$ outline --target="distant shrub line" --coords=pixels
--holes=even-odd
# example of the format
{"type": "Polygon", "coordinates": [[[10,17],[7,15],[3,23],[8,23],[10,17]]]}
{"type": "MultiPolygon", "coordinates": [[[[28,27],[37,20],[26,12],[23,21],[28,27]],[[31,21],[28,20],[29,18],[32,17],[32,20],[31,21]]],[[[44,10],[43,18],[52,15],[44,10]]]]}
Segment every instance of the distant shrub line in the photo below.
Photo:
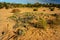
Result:
{"type": "Polygon", "coordinates": [[[4,8],[5,6],[6,9],[11,8],[22,7],[55,7],[60,8],[60,4],[55,4],[51,3],[43,4],[36,2],[38,3],[30,4],[31,3],[24,4],[20,4],[12,3],[0,2],[0,8],[4,8]]]}

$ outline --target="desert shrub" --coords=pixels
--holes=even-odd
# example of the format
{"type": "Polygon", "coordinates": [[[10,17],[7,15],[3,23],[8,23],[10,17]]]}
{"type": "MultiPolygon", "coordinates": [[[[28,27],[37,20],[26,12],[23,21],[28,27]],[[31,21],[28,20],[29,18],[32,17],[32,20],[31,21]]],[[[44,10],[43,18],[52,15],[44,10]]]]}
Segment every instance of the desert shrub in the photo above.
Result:
{"type": "Polygon", "coordinates": [[[55,7],[59,9],[57,10],[60,10],[60,8],[57,7],[55,7]]]}
{"type": "Polygon", "coordinates": [[[42,10],[45,11],[47,10],[42,10]]]}
{"type": "Polygon", "coordinates": [[[31,20],[35,18],[34,13],[26,13],[25,15],[26,19],[31,20]]]}
{"type": "Polygon", "coordinates": [[[49,7],[50,11],[54,11],[55,8],[53,7],[49,7]]]}
{"type": "Polygon", "coordinates": [[[54,24],[53,20],[47,20],[47,24],[53,25],[54,24]]]}
{"type": "Polygon", "coordinates": [[[24,6],[26,7],[32,7],[32,4],[28,3],[26,3],[28,4],[24,6]]]}
{"type": "Polygon", "coordinates": [[[10,18],[14,21],[18,20],[17,19],[17,17],[15,16],[11,16],[8,18],[10,18]]]}
{"type": "Polygon", "coordinates": [[[52,21],[54,21],[55,25],[60,24],[60,15],[57,13],[53,14],[50,15],[55,17],[56,18],[52,21]]]}
{"type": "Polygon", "coordinates": [[[21,21],[23,23],[25,23],[29,21],[30,20],[26,18],[22,18],[18,20],[21,21]]]}
{"type": "Polygon", "coordinates": [[[28,23],[31,25],[36,28],[39,28],[39,26],[42,26],[38,23],[28,23]]]}
{"type": "Polygon", "coordinates": [[[38,11],[38,9],[36,8],[34,9],[32,10],[34,11],[38,11]]]}
{"type": "Polygon", "coordinates": [[[17,40],[19,36],[24,36],[25,32],[25,30],[21,29],[17,29],[17,31],[13,31],[13,33],[16,35],[11,36],[8,40],[12,38],[15,40],[17,40]]]}
{"type": "Polygon", "coordinates": [[[9,7],[6,2],[4,2],[4,6],[7,10],[9,7]]]}
{"type": "Polygon", "coordinates": [[[15,29],[19,27],[19,24],[17,23],[15,23],[15,26],[14,24],[13,29],[15,29]]]}
{"type": "Polygon", "coordinates": [[[55,23],[56,25],[60,25],[60,18],[59,14],[56,18],[55,23]]]}
{"type": "Polygon", "coordinates": [[[58,17],[59,16],[56,12],[55,14],[51,14],[51,16],[58,17]]]}
{"type": "Polygon", "coordinates": [[[17,13],[21,11],[18,9],[13,9],[11,13],[17,13]]]}
{"type": "Polygon", "coordinates": [[[24,27],[26,27],[28,25],[32,26],[36,28],[41,28],[45,29],[47,25],[46,20],[43,18],[39,16],[42,14],[28,12],[27,14],[26,12],[21,14],[22,16],[17,17],[19,16],[15,16],[15,13],[14,16],[9,17],[16,22],[14,26],[13,27],[13,28],[17,28],[21,26],[24,27]],[[35,19],[37,22],[33,22],[35,19]],[[38,14],[39,17],[37,17],[38,14]],[[36,19],[37,19],[38,20],[36,20],[36,19]]]}
{"type": "MultiPolygon", "coordinates": [[[[22,13],[22,16],[24,16],[24,17],[18,17],[18,16],[16,16],[16,14],[13,14],[14,15],[9,17],[11,19],[17,23],[14,25],[13,28],[18,28],[19,27],[19,25],[21,25],[23,23],[24,26],[24,23],[26,24],[27,23],[30,22],[33,19],[34,16],[30,14],[30,13],[28,14],[28,13],[24,13],[24,15],[23,15],[23,13],[22,13]],[[19,24],[19,22],[23,22],[21,24],[19,24]]],[[[18,14],[18,13],[17,13],[18,14]]]]}
{"type": "Polygon", "coordinates": [[[35,23],[33,22],[34,23],[29,22],[30,24],[31,25],[36,28],[39,28],[46,29],[47,24],[45,19],[41,18],[40,18],[36,21],[39,21],[35,23]]]}
{"type": "Polygon", "coordinates": [[[1,9],[4,7],[0,6],[0,10],[1,9]]]}
{"type": "Polygon", "coordinates": [[[0,3],[0,9],[4,8],[3,7],[2,3],[1,5],[0,3]]]}
{"type": "Polygon", "coordinates": [[[6,4],[5,7],[5,9],[8,9],[9,8],[6,4]]]}
{"type": "Polygon", "coordinates": [[[51,25],[50,26],[50,28],[54,28],[54,24],[56,26],[60,25],[60,19],[58,18],[51,20],[50,19],[45,21],[47,21],[47,24],[51,25]]]}
{"type": "Polygon", "coordinates": [[[20,29],[19,29],[15,32],[14,33],[19,36],[20,35],[24,35],[24,30],[20,29]]]}
{"type": "Polygon", "coordinates": [[[47,24],[49,24],[50,28],[54,28],[55,23],[54,22],[53,20],[47,20],[47,24]]]}
{"type": "Polygon", "coordinates": [[[30,25],[36,28],[40,28],[44,29],[43,25],[42,25],[39,23],[30,23],[30,25]]]}
{"type": "Polygon", "coordinates": [[[45,19],[43,18],[39,18],[39,19],[38,23],[39,21],[42,26],[42,28],[44,28],[45,29],[47,25],[47,23],[45,19]]]}
{"type": "Polygon", "coordinates": [[[23,14],[24,17],[23,18],[19,17],[19,20],[24,23],[28,22],[34,19],[35,16],[31,13],[23,13],[24,15],[23,14]]]}

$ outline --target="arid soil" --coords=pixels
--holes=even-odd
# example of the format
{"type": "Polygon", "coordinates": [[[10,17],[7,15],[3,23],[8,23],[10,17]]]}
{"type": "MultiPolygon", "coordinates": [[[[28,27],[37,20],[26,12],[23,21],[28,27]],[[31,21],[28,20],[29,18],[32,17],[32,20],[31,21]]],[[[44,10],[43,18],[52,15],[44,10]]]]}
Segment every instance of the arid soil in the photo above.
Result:
{"type": "MultiPolygon", "coordinates": [[[[14,29],[12,27],[14,26],[15,22],[11,20],[8,19],[8,17],[12,16],[13,13],[10,12],[14,9],[18,9],[22,11],[20,11],[21,13],[26,12],[38,12],[42,13],[51,14],[57,13],[60,14],[60,9],[56,8],[55,9],[54,11],[50,11],[49,8],[42,7],[37,9],[39,10],[37,11],[33,11],[34,8],[16,8],[10,9],[12,8],[8,9],[3,9],[5,8],[1,9],[0,10],[0,40],[15,40],[14,38],[15,38],[14,35],[16,34],[13,33],[14,29]],[[43,11],[44,10],[46,11],[43,11]]],[[[56,40],[60,40],[60,25],[56,26],[53,26],[56,28],[51,28],[47,27],[46,29],[41,29],[33,27],[30,27],[30,26],[26,28],[22,28],[24,27],[20,28],[26,31],[24,35],[19,35],[17,39],[16,40],[56,40]]],[[[49,25],[48,24],[48,26],[49,26],[49,25]]],[[[17,30],[17,29],[16,28],[16,30],[17,30]]]]}

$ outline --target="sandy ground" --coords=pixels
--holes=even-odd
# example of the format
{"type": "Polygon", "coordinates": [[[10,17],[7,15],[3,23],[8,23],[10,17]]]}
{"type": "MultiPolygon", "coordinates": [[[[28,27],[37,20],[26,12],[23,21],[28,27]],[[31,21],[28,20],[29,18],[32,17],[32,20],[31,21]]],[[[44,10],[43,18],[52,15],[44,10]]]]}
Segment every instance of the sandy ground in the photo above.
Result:
{"type": "MultiPolygon", "coordinates": [[[[47,30],[38,29],[33,27],[29,27],[28,30],[27,29],[25,35],[21,36],[19,36],[17,40],[60,40],[60,26],[57,26],[58,27],[53,29],[49,28],[45,29],[47,30]]],[[[0,40],[8,40],[9,36],[10,36],[14,35],[13,30],[12,28],[15,23],[15,22],[8,20],[7,18],[13,14],[13,13],[10,12],[14,9],[14,8],[12,9],[0,9],[0,40]],[[4,35],[2,35],[2,32],[4,32],[4,35]]],[[[54,13],[60,13],[60,9],[59,11],[58,8],[54,8],[56,9],[54,11],[50,11],[49,8],[42,8],[42,7],[37,9],[39,10],[35,12],[42,12],[40,13],[44,12],[42,13],[48,13],[46,14],[51,13],[49,14],[54,13]],[[46,11],[43,11],[44,10],[46,11]]],[[[22,11],[20,12],[34,12],[33,9],[34,8],[15,8],[18,9],[22,11]]],[[[13,38],[9,39],[12,40],[13,40],[13,38]]]]}

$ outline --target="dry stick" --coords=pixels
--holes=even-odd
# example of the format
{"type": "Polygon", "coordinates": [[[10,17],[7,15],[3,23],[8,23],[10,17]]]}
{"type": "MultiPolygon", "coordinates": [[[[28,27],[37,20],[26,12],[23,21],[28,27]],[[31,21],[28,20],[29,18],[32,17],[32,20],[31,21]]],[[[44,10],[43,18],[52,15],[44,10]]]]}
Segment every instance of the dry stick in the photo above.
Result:
{"type": "Polygon", "coordinates": [[[18,36],[16,36],[15,35],[14,40],[17,40],[18,38],[18,36]]]}
{"type": "Polygon", "coordinates": [[[7,39],[9,40],[14,37],[15,38],[18,36],[14,35],[9,38],[7,39]]]}
{"type": "Polygon", "coordinates": [[[15,36],[14,34],[13,36],[9,37],[8,40],[9,40],[15,36]]]}
{"type": "Polygon", "coordinates": [[[1,35],[0,40],[3,40],[4,36],[2,36],[1,35]]]}

